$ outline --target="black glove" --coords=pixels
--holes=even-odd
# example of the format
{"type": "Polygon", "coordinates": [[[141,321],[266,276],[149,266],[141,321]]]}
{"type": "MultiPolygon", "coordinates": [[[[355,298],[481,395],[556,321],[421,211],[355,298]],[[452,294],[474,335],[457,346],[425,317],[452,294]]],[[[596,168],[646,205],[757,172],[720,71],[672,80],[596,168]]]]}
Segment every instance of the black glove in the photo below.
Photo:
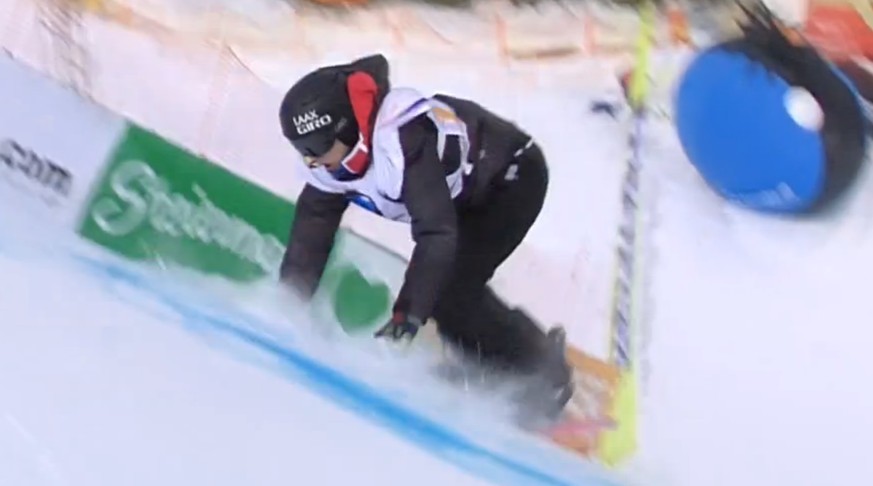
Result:
{"type": "Polygon", "coordinates": [[[424,324],[421,319],[416,317],[402,314],[395,314],[395,316],[385,325],[378,330],[374,335],[377,338],[386,337],[395,341],[403,339],[407,339],[411,341],[416,335],[420,327],[424,324]]]}

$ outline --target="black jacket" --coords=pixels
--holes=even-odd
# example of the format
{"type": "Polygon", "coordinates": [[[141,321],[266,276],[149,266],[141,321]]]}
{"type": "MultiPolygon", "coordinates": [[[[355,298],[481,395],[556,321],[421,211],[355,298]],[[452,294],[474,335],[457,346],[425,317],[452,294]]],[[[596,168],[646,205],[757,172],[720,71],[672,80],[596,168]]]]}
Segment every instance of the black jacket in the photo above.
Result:
{"type": "MultiPolygon", "coordinates": [[[[424,114],[400,127],[399,132],[405,163],[401,197],[411,216],[411,231],[415,246],[405,277],[403,286],[395,304],[395,310],[426,320],[430,317],[443,285],[452,270],[457,243],[457,222],[460,208],[485,204],[495,179],[512,161],[514,153],[531,138],[512,124],[471,101],[438,94],[438,99],[452,106],[467,125],[471,146],[470,156],[474,169],[465,179],[465,189],[457,199],[452,200],[445,178],[446,172],[456,168],[460,160],[446,160],[461,151],[445,148],[443,160],[438,157],[436,128],[424,114]]],[[[335,234],[349,202],[345,196],[323,192],[307,184],[298,198],[296,212],[291,228],[289,242],[281,267],[280,277],[304,298],[309,299],[316,290],[334,243],[335,234]]],[[[379,87],[388,86],[387,80],[376,80],[379,87]]],[[[387,74],[387,64],[377,72],[387,74]]],[[[380,64],[369,58],[372,66],[380,64]]]]}

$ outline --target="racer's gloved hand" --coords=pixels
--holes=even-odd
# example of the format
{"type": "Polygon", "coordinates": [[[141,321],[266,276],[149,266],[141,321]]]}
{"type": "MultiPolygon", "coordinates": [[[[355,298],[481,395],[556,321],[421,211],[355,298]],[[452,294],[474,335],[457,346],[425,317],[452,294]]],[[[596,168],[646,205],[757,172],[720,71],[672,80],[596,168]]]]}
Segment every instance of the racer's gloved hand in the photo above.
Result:
{"type": "Polygon", "coordinates": [[[411,341],[416,335],[419,329],[423,324],[422,320],[414,316],[397,313],[389,322],[378,330],[374,335],[377,338],[386,337],[395,341],[403,339],[407,339],[411,341]]]}

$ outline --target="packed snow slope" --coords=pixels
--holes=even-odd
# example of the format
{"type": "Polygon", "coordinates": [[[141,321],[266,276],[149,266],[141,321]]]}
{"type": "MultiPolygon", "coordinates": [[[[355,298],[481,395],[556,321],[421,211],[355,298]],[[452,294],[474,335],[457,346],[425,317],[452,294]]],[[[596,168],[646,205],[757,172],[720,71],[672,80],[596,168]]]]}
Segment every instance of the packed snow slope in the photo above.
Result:
{"type": "Polygon", "coordinates": [[[873,382],[873,365],[870,360],[871,312],[870,274],[873,269],[873,198],[869,161],[852,191],[833,213],[807,218],[780,218],[752,213],[726,203],[706,187],[683,156],[670,125],[650,126],[645,137],[645,165],[649,184],[647,324],[642,336],[643,458],[665,474],[667,483],[687,485],[793,485],[816,486],[865,482],[873,475],[873,464],[865,458],[865,443],[873,431],[873,393],[867,384],[873,382]]]}
{"type": "MultiPolygon", "coordinates": [[[[0,484],[32,485],[53,484],[285,484],[292,478],[315,484],[631,484],[600,479],[589,465],[488,422],[482,410],[416,377],[414,364],[378,360],[343,343],[316,340],[304,323],[279,319],[273,298],[185,274],[158,273],[123,262],[38,223],[20,200],[0,204],[0,272],[5,284],[0,309],[0,484]],[[404,404],[402,382],[412,380],[433,394],[416,393],[404,404]]],[[[671,157],[675,149],[665,126],[651,125],[644,145],[655,203],[649,207],[650,257],[649,321],[643,349],[643,446],[639,462],[646,473],[636,484],[712,485],[845,484],[870,475],[871,467],[863,457],[863,440],[871,430],[868,343],[868,276],[871,268],[869,171],[838,212],[822,220],[791,221],[753,215],[724,204],[699,183],[691,170],[671,157]]]]}
{"type": "MultiPolygon", "coordinates": [[[[0,206],[0,271],[4,286],[0,309],[0,484],[22,486],[53,485],[272,485],[289,484],[622,485],[558,449],[487,422],[482,411],[467,420],[460,398],[433,388],[429,399],[447,411],[437,414],[436,407],[415,409],[389,386],[403,375],[409,384],[414,361],[401,363],[362,352],[356,356],[346,343],[317,339],[301,321],[270,320],[269,298],[234,305],[236,290],[214,282],[195,282],[209,292],[193,291],[196,276],[152,271],[115,258],[60,231],[33,224],[36,215],[6,193],[0,206]]],[[[416,389],[428,388],[427,379],[417,376],[416,389]]]]}

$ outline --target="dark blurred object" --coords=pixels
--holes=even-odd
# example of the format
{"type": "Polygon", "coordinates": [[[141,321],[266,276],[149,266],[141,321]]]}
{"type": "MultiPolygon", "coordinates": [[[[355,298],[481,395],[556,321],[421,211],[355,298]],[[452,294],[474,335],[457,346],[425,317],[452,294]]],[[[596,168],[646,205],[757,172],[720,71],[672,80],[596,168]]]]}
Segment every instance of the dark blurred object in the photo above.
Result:
{"type": "Polygon", "coordinates": [[[870,70],[873,63],[863,59],[844,59],[846,60],[835,61],[837,65],[846,76],[853,82],[860,95],[869,103],[873,103],[873,71],[870,70]]]}
{"type": "Polygon", "coordinates": [[[841,71],[803,38],[797,30],[782,23],[762,2],[744,10],[746,17],[740,24],[741,35],[700,51],[685,70],[678,84],[674,119],[682,146],[689,159],[708,185],[725,198],[753,210],[771,213],[819,216],[839,207],[838,203],[854,184],[865,161],[868,124],[865,109],[853,85],[841,71]]]}

